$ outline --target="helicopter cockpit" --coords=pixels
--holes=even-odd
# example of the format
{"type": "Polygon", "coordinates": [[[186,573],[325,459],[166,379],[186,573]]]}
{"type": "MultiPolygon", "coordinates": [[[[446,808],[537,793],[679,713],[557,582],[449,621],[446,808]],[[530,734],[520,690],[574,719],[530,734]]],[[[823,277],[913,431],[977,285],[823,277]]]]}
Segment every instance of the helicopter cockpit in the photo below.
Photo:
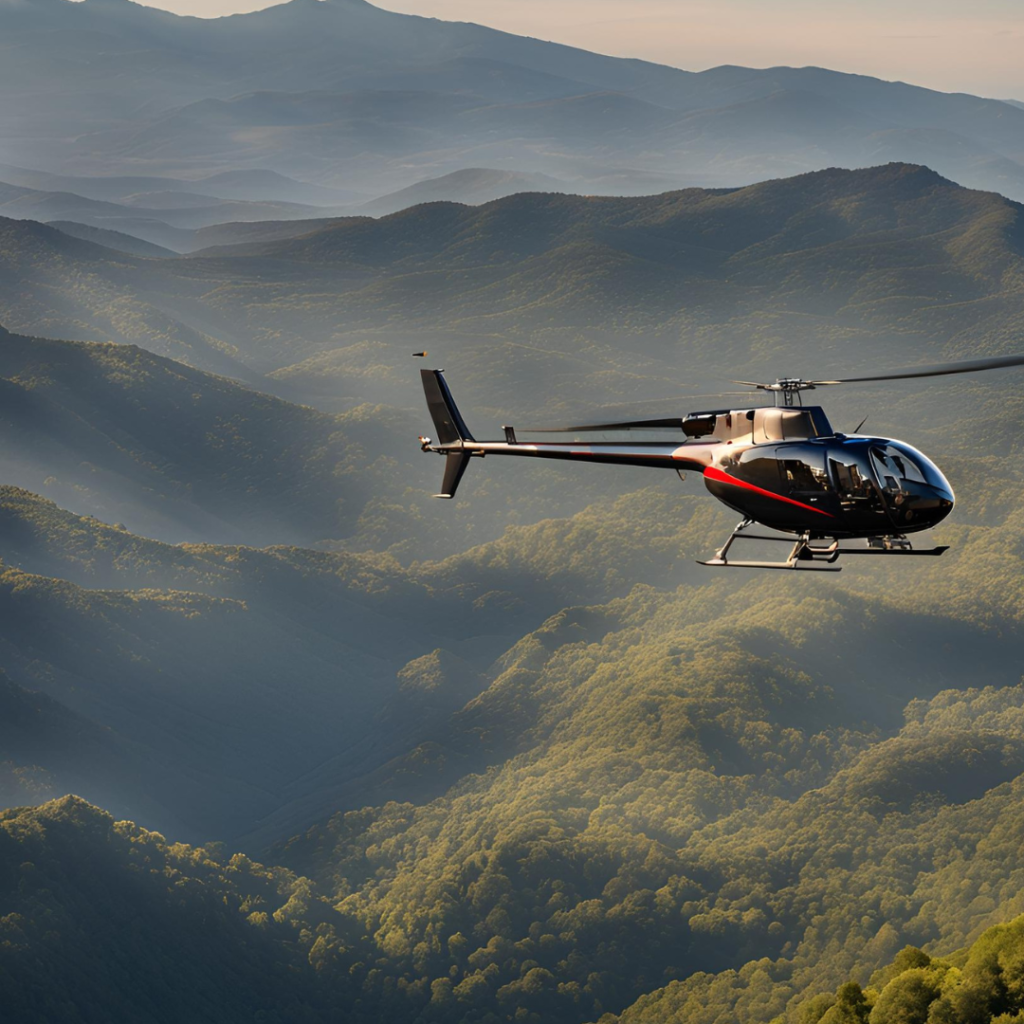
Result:
{"type": "Polygon", "coordinates": [[[904,444],[891,441],[887,443],[875,443],[870,448],[870,462],[890,515],[897,524],[905,526],[922,517],[927,518],[938,512],[952,507],[953,495],[951,486],[935,465],[919,452],[904,444]]]}
{"type": "Polygon", "coordinates": [[[908,529],[916,524],[944,518],[954,501],[951,486],[935,465],[918,451],[900,442],[875,439],[845,438],[840,449],[829,453],[830,475],[844,513],[861,513],[868,517],[885,513],[897,527],[908,529]]]}

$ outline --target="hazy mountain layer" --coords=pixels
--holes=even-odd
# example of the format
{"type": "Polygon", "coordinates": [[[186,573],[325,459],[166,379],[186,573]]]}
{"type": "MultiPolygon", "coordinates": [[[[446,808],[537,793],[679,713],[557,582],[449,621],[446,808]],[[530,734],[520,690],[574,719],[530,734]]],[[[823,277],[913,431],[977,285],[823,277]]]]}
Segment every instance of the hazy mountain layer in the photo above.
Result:
{"type": "Polygon", "coordinates": [[[388,446],[399,447],[401,419],[367,409],[338,418],[260,394],[233,381],[197,371],[132,346],[92,345],[26,338],[0,331],[0,378],[7,398],[1,428],[5,436],[2,464],[5,478],[68,501],[81,511],[128,523],[137,531],[179,540],[308,542],[351,534],[370,503],[397,486],[388,467],[371,468],[388,446]],[[372,438],[372,455],[365,445],[372,438]]]}
{"type": "Polygon", "coordinates": [[[64,175],[0,163],[0,179],[12,185],[43,192],[71,193],[77,196],[116,203],[123,202],[143,194],[199,193],[226,201],[247,202],[285,202],[310,206],[332,207],[357,202],[368,197],[350,191],[330,189],[289,178],[269,171],[253,170],[227,171],[205,177],[187,179],[149,176],[86,176],[64,175]]]}
{"type": "Polygon", "coordinates": [[[1022,294],[1020,207],[994,195],[963,190],[922,168],[895,165],[859,172],[830,171],[725,193],[693,190],[636,200],[522,194],[476,208],[433,203],[382,219],[349,219],[299,237],[182,260],[143,260],[77,241],[37,225],[0,220],[0,274],[17,277],[20,287],[0,294],[0,317],[10,329],[90,340],[127,340],[206,369],[252,380],[294,397],[341,409],[367,399],[418,409],[411,353],[425,347],[448,368],[470,416],[529,415],[537,426],[599,404],[663,398],[675,405],[676,383],[695,392],[720,389],[742,363],[747,373],[833,376],[840,370],[1010,349],[1022,294]]]}
{"type": "Polygon", "coordinates": [[[118,231],[96,227],[71,221],[51,221],[50,225],[63,233],[82,240],[93,242],[106,248],[137,256],[159,258],[175,257],[179,254],[175,251],[143,240],[135,236],[118,231]]]}
{"type": "MultiPolygon", "coordinates": [[[[275,202],[224,201],[213,197],[177,191],[142,192],[130,195],[118,202],[89,199],[73,193],[40,191],[0,182],[0,217],[47,222],[81,222],[99,231],[118,231],[132,235],[144,242],[176,250],[186,250],[198,230],[215,225],[273,220],[299,220],[325,216],[330,212],[313,206],[275,202]]],[[[139,255],[153,255],[142,251],[139,255]]]]}
{"type": "Polygon", "coordinates": [[[298,0],[255,13],[211,20],[182,18],[134,4],[107,0],[8,0],[0,10],[0,93],[6,101],[0,127],[8,164],[43,168],[66,179],[84,175],[179,180],[175,189],[233,198],[322,203],[327,194],[383,193],[474,167],[494,167],[504,172],[554,175],[580,191],[631,194],[666,187],[740,185],[771,175],[787,175],[834,165],[865,166],[889,160],[926,163],[959,182],[1024,199],[1024,111],[1014,104],[812,68],[750,69],[724,66],[696,74],[640,61],[620,59],[468,25],[396,14],[357,0],[298,0]]]}
{"type": "Polygon", "coordinates": [[[383,196],[361,206],[357,212],[374,216],[391,214],[423,203],[444,201],[478,205],[521,192],[540,192],[563,193],[573,190],[564,182],[539,174],[520,173],[482,168],[468,168],[439,178],[422,181],[392,194],[383,196]]]}

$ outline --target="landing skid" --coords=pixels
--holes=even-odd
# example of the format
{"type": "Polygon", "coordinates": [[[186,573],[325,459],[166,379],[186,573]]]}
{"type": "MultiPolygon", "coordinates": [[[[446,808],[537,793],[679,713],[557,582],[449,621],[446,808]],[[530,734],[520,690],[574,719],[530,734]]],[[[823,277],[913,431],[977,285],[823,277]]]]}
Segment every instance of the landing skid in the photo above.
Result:
{"type": "Polygon", "coordinates": [[[723,547],[717,551],[714,558],[697,563],[705,566],[827,572],[841,572],[841,567],[834,564],[843,555],[927,556],[936,557],[948,551],[948,546],[914,549],[909,539],[901,534],[866,538],[866,547],[843,547],[837,538],[825,547],[813,542],[826,539],[813,537],[809,532],[795,538],[785,536],[750,533],[749,529],[757,525],[751,520],[744,520],[736,528],[723,547]],[[754,561],[729,559],[729,552],[735,542],[741,540],[783,543],[790,546],[789,556],[783,561],[754,561]]]}

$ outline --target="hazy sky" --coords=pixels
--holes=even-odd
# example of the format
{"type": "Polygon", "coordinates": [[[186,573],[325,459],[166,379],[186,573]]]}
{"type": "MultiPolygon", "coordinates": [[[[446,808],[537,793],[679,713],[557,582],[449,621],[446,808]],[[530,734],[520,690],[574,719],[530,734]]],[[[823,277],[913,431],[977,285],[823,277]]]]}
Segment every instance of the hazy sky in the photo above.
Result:
{"type": "MultiPolygon", "coordinates": [[[[473,21],[522,34],[560,41],[607,53],[645,58],[695,70],[726,63],[757,66],[814,64],[912,82],[937,88],[1024,99],[1024,0],[388,0],[386,0],[377,0],[378,7],[454,20],[473,21]]],[[[212,16],[271,6],[270,0],[141,0],[176,12],[212,16]]]]}

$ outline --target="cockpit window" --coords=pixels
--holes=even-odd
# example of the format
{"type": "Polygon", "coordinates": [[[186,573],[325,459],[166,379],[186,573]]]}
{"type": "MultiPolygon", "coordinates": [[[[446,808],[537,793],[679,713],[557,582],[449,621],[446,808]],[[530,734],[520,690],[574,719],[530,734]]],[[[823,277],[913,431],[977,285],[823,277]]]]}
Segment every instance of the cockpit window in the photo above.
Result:
{"type": "Polygon", "coordinates": [[[880,482],[886,487],[892,489],[899,489],[899,484],[904,481],[922,484],[928,483],[925,475],[921,468],[908,453],[889,445],[884,449],[875,446],[871,450],[872,461],[880,482]]]}
{"type": "Polygon", "coordinates": [[[900,454],[890,453],[890,458],[899,471],[902,478],[904,479],[923,484],[927,482],[922,472],[913,460],[904,454],[900,454]]]}
{"type": "Polygon", "coordinates": [[[883,449],[877,448],[871,448],[871,458],[876,475],[883,488],[889,491],[899,490],[898,471],[883,449]]]}
{"type": "Polygon", "coordinates": [[[881,499],[877,488],[864,473],[861,466],[855,461],[855,457],[852,452],[848,462],[830,458],[830,467],[833,480],[844,511],[867,511],[880,513],[882,509],[881,499]]]}

